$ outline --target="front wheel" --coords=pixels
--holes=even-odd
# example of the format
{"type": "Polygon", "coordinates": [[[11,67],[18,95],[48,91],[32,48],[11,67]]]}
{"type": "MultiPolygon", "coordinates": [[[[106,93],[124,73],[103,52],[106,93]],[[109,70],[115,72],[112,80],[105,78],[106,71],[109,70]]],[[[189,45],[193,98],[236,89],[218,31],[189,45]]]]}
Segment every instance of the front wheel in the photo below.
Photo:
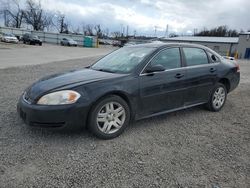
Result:
{"type": "Polygon", "coordinates": [[[96,104],[92,109],[90,113],[89,121],[89,125],[88,126],[92,133],[98,137],[98,138],[107,139],[115,138],[121,134],[129,123],[130,117],[130,110],[128,104],[120,97],[115,95],[111,95],[111,96],[106,97],[96,104]]]}
{"type": "Polygon", "coordinates": [[[207,108],[211,111],[212,111],[216,112],[221,110],[224,105],[226,101],[227,96],[227,92],[226,88],[223,84],[219,83],[214,87],[214,88],[211,95],[209,102],[207,104],[207,108]]]}

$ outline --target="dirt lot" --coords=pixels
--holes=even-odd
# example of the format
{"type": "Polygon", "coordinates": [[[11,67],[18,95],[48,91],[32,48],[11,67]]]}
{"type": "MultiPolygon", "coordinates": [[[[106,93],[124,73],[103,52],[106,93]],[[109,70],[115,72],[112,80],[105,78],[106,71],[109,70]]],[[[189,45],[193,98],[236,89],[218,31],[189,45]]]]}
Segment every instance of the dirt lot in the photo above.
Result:
{"type": "Polygon", "coordinates": [[[181,188],[188,187],[205,187],[210,188],[239,187],[246,188],[250,186],[250,62],[240,62],[242,78],[239,86],[236,90],[229,94],[227,102],[222,111],[217,113],[210,112],[198,107],[140,121],[134,123],[118,138],[106,141],[97,139],[87,132],[60,132],[41,129],[32,129],[24,125],[16,113],[16,105],[19,95],[29,84],[42,77],[49,74],[82,67],[94,61],[97,57],[90,57],[79,60],[73,60],[47,64],[18,67],[0,70],[1,91],[0,100],[0,186],[9,188],[16,187],[85,187],[165,187],[181,188]]]}

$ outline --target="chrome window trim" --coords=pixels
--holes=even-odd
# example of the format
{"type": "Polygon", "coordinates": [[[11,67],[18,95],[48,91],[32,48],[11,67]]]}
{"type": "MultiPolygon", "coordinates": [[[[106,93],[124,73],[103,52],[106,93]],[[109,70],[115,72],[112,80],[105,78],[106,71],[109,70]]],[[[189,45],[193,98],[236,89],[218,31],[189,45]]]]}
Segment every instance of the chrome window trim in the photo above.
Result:
{"type": "Polygon", "coordinates": [[[220,64],[220,62],[216,63],[214,63],[202,64],[190,66],[185,66],[184,68],[188,69],[191,68],[195,68],[204,67],[208,67],[214,65],[220,64]]]}
{"type": "MultiPolygon", "coordinates": [[[[168,47],[170,48],[165,48],[156,53],[148,62],[144,67],[140,73],[139,76],[141,76],[153,74],[163,73],[176,70],[181,69],[186,70],[184,69],[196,68],[209,66],[213,65],[217,65],[221,63],[222,62],[210,62],[208,58],[208,64],[202,64],[190,66],[184,66],[177,68],[171,69],[167,69],[163,71],[157,72],[147,73],[143,73],[145,69],[155,56],[157,55],[164,50],[174,48],[179,48],[180,51],[180,47],[168,47]]],[[[202,49],[202,48],[197,48],[200,49],[204,50],[205,53],[207,54],[206,50],[202,49]]],[[[180,57],[182,60],[181,54],[180,52],[180,57]]]]}

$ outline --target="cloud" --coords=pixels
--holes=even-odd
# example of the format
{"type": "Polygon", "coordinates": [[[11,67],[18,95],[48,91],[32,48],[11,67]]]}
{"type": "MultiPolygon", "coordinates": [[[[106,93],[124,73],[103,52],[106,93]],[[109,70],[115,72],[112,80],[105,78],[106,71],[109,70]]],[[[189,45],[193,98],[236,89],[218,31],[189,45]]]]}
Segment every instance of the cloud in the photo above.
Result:
{"type": "Polygon", "coordinates": [[[244,0],[233,1],[221,0],[222,1],[214,0],[205,1],[201,0],[188,0],[190,1],[182,0],[177,1],[175,0],[157,0],[153,1],[149,0],[122,0],[118,1],[114,0],[104,0],[100,1],[96,0],[71,0],[73,1],[65,0],[42,0],[42,6],[51,11],[61,11],[70,19],[72,23],[76,25],[80,23],[101,24],[103,28],[108,28],[112,31],[121,31],[121,27],[129,26],[131,32],[135,30],[142,34],[153,35],[156,27],[158,34],[163,35],[168,24],[170,32],[185,33],[189,33],[195,28],[199,29],[215,27],[219,25],[227,25],[231,28],[236,29],[249,29],[250,25],[248,19],[250,16],[249,6],[250,8],[250,0],[244,0]]]}

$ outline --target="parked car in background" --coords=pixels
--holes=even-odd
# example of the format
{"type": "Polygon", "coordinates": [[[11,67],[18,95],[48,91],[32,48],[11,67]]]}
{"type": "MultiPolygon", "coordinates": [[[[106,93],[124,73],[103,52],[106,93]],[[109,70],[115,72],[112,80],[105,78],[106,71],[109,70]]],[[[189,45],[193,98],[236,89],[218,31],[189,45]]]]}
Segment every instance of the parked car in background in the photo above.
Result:
{"type": "Polygon", "coordinates": [[[122,46],[121,41],[115,40],[112,42],[112,45],[115,47],[122,47],[123,45],[122,46]]]}
{"type": "Polygon", "coordinates": [[[22,39],[24,44],[28,44],[33,45],[39,44],[41,46],[42,45],[42,41],[38,36],[31,34],[29,34],[27,33],[23,35],[22,39]]]}
{"type": "Polygon", "coordinates": [[[0,41],[2,39],[3,35],[2,31],[1,33],[0,31],[0,41]]]}
{"type": "Polygon", "coordinates": [[[121,134],[129,123],[131,119],[141,119],[179,110],[199,105],[204,105],[211,111],[217,112],[222,109],[227,99],[227,95],[238,86],[240,78],[239,65],[229,60],[225,59],[211,49],[200,45],[190,44],[169,43],[169,44],[152,43],[150,44],[135,45],[118,49],[101,59],[91,66],[82,69],[46,77],[38,81],[26,89],[20,97],[17,109],[20,115],[25,122],[31,126],[38,127],[63,127],[86,126],[97,136],[104,139],[108,139],[113,138],[121,134]]]}
{"type": "Polygon", "coordinates": [[[1,38],[2,43],[3,42],[13,43],[17,43],[20,41],[16,38],[18,37],[14,37],[16,36],[12,34],[8,34],[4,33],[1,38]]]}
{"type": "Polygon", "coordinates": [[[78,44],[76,41],[70,38],[63,38],[60,43],[62,46],[77,46],[78,44]]]}
{"type": "Polygon", "coordinates": [[[125,46],[132,46],[138,44],[135,42],[128,42],[123,45],[125,46]]]}

